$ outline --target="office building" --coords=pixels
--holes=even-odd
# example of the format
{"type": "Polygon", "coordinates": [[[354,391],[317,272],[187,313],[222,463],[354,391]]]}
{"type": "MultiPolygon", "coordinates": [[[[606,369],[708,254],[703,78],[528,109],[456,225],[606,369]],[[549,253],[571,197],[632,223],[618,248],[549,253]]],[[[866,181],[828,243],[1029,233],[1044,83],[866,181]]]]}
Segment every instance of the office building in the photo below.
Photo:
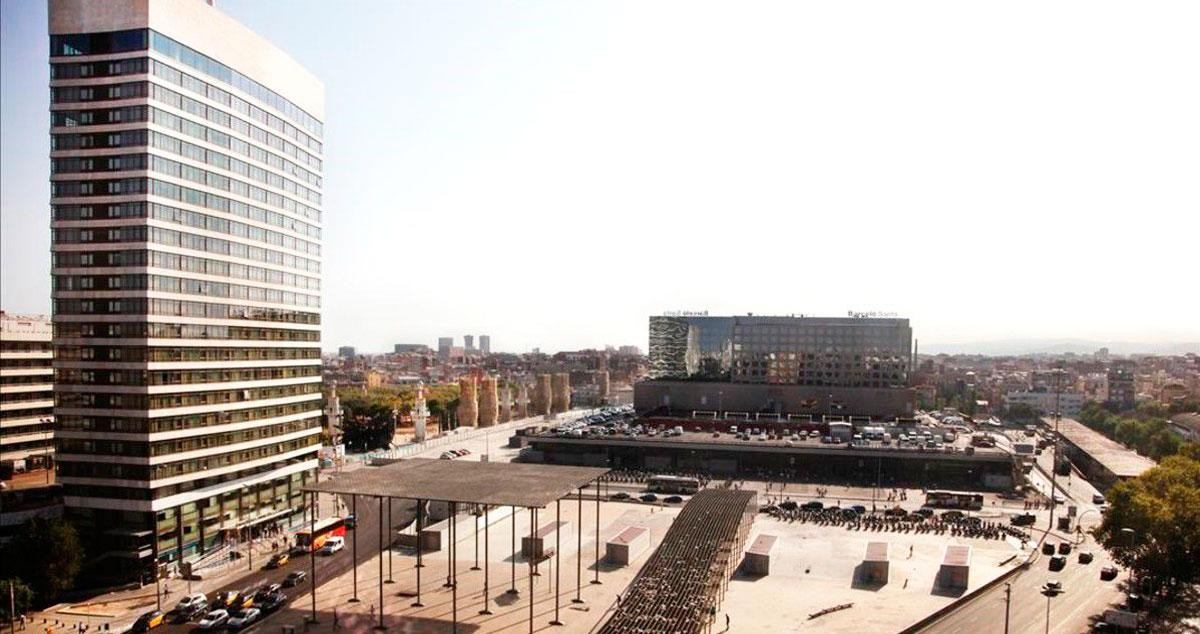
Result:
{"type": "Polygon", "coordinates": [[[475,352],[474,343],[474,339],[473,335],[464,335],[464,349],[466,354],[470,354],[475,352]]]}
{"type": "Polygon", "coordinates": [[[26,475],[53,469],[54,446],[53,423],[53,375],[51,339],[52,335],[51,323],[44,315],[31,316],[11,315],[0,311],[0,480],[6,481],[18,477],[34,480],[26,475]]]}
{"type": "Polygon", "coordinates": [[[428,345],[422,344],[394,344],[394,354],[408,354],[412,353],[421,354],[427,354],[432,352],[428,345]]]}
{"type": "Polygon", "coordinates": [[[348,360],[352,360],[356,358],[356,348],[353,346],[342,346],[338,348],[338,354],[339,358],[348,360]]]}
{"type": "Polygon", "coordinates": [[[170,563],[207,553],[236,535],[249,536],[266,525],[296,523],[302,518],[302,486],[315,477],[322,419],[320,321],[324,87],[287,54],[203,0],[50,0],[51,136],[56,402],[59,480],[64,484],[66,516],[77,525],[89,552],[89,577],[147,577],[156,562],[170,563]]]}
{"type": "Polygon", "coordinates": [[[444,361],[449,359],[452,355],[453,343],[453,337],[440,337],[438,340],[438,344],[437,355],[440,360],[444,361]]]}
{"type": "Polygon", "coordinates": [[[912,332],[907,319],[846,317],[839,318],[752,316],[719,317],[703,316],[655,316],[650,318],[649,347],[651,377],[662,379],[698,378],[746,383],[790,384],[811,386],[892,388],[907,386],[912,346],[912,332]]]}
{"type": "Polygon", "coordinates": [[[479,335],[479,352],[483,355],[488,355],[491,353],[490,340],[490,335],[479,335]]]}

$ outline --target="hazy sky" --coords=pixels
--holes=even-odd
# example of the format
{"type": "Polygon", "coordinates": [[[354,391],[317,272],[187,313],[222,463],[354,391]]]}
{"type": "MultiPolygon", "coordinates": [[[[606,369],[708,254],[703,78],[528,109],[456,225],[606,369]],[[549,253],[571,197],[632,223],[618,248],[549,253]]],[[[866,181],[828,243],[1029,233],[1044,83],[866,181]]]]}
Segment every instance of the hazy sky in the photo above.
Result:
{"type": "MultiPolygon", "coordinates": [[[[437,335],[491,333],[494,349],[521,351],[632,343],[645,347],[647,314],[673,309],[842,315],[849,309],[887,311],[910,317],[921,345],[995,339],[1069,337],[1134,341],[1200,340],[1200,40],[1197,2],[604,2],[363,2],[218,0],[219,7],[288,51],[327,84],[324,343],[380,351],[395,342],[433,343],[437,335]]],[[[42,0],[2,0],[2,262],[0,306],[13,311],[49,311],[48,118],[46,10],[42,0]]]]}

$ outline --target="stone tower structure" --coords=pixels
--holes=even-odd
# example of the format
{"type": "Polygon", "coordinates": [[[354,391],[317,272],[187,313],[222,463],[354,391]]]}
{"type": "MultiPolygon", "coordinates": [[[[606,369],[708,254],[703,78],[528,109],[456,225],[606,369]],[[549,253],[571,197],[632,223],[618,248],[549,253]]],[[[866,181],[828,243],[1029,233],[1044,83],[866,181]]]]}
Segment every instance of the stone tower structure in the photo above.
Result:
{"type": "Polygon", "coordinates": [[[552,398],[552,379],[550,374],[541,374],[537,376],[537,381],[531,403],[532,407],[531,415],[535,416],[542,415],[547,415],[551,412],[552,398]]]}
{"type": "Polygon", "coordinates": [[[512,420],[513,409],[512,405],[512,393],[510,385],[506,385],[500,390],[499,423],[506,423],[512,420]]]}
{"type": "Polygon", "coordinates": [[[498,401],[497,379],[493,376],[484,376],[480,382],[479,387],[478,407],[479,411],[478,418],[480,427],[488,427],[496,425],[499,416],[498,401]]]}
{"type": "Polygon", "coordinates": [[[564,413],[570,409],[570,375],[567,373],[555,373],[552,378],[552,389],[551,412],[552,414],[564,413]]]}
{"type": "Polygon", "coordinates": [[[479,407],[477,395],[477,386],[474,378],[470,377],[465,377],[460,379],[459,383],[460,387],[459,402],[457,410],[458,426],[476,426],[478,423],[479,407]]]}

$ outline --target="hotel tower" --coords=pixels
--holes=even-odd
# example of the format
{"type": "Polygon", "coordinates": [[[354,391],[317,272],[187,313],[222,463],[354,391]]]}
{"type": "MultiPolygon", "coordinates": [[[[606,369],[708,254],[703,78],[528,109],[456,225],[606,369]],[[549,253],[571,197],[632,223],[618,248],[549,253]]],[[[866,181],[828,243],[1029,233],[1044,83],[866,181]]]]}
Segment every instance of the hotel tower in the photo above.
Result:
{"type": "Polygon", "coordinates": [[[203,0],[49,0],[55,401],[58,472],[68,516],[85,540],[92,574],[145,578],[157,563],[192,561],[272,525],[289,525],[303,517],[301,487],[315,476],[322,418],[320,339],[323,85],[287,54],[203,0]]]}

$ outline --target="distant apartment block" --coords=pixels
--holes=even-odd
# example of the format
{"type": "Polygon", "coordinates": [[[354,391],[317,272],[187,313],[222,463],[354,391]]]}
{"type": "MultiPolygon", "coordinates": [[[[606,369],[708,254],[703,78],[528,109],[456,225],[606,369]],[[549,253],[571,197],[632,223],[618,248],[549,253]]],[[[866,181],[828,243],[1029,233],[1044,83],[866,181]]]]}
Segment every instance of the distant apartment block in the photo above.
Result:
{"type": "Polygon", "coordinates": [[[438,345],[437,354],[439,359],[444,361],[449,359],[452,354],[452,350],[454,346],[452,337],[440,337],[438,340],[438,345]]]}
{"type": "Polygon", "coordinates": [[[475,352],[474,341],[474,337],[471,335],[464,335],[464,348],[466,353],[469,354],[475,352]]]}
{"type": "Polygon", "coordinates": [[[352,360],[356,358],[356,348],[353,346],[342,346],[338,348],[338,354],[339,358],[348,360],[352,360]]]}
{"type": "Polygon", "coordinates": [[[1042,415],[1051,415],[1055,412],[1056,404],[1062,416],[1073,418],[1078,416],[1086,400],[1083,394],[1072,392],[1065,392],[1059,393],[1044,391],[1013,391],[1005,394],[1004,400],[1007,406],[1022,405],[1029,406],[1042,415]]]}
{"type": "Polygon", "coordinates": [[[428,345],[422,344],[398,344],[400,343],[394,345],[394,353],[399,354],[411,353],[426,354],[433,352],[428,345]]]}
{"type": "Polygon", "coordinates": [[[53,469],[54,455],[54,416],[52,329],[50,321],[44,316],[20,316],[0,312],[0,480],[10,480],[16,475],[53,469]]]}
{"type": "Polygon", "coordinates": [[[490,335],[479,335],[479,352],[483,355],[491,355],[491,350],[490,335]]]}
{"type": "Polygon", "coordinates": [[[1135,375],[1136,365],[1130,361],[1114,361],[1109,368],[1107,374],[1107,390],[1109,406],[1119,411],[1125,411],[1133,408],[1136,400],[1136,386],[1135,375]]]}

